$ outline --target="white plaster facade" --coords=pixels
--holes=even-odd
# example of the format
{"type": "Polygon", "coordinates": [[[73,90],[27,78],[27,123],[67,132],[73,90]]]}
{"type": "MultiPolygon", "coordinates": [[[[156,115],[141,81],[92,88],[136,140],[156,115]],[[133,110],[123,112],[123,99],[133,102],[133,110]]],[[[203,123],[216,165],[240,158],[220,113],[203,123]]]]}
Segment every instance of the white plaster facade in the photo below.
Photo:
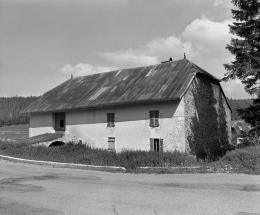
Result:
{"type": "MultiPolygon", "coordinates": [[[[125,149],[138,150],[150,150],[150,138],[154,138],[163,139],[163,151],[170,151],[176,150],[181,151],[185,151],[184,99],[180,99],[182,100],[148,104],[139,104],[130,106],[126,106],[85,110],[66,111],[66,124],[65,135],[62,140],[65,142],[72,141],[77,142],[80,140],[92,147],[107,149],[108,147],[108,137],[115,137],[115,150],[118,152],[125,149]],[[149,127],[149,110],[159,110],[160,114],[159,127],[149,127]],[[107,113],[115,113],[115,127],[107,127],[107,113]]],[[[34,113],[30,115],[30,126],[29,133],[30,137],[45,133],[54,133],[52,113],[34,113]]]]}

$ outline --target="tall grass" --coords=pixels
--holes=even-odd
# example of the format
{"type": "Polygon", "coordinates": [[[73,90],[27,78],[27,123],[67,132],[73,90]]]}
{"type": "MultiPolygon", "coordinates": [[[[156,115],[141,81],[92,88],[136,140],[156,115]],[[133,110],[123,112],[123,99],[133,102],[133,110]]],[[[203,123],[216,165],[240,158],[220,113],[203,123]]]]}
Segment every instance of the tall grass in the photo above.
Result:
{"type": "Polygon", "coordinates": [[[219,160],[211,164],[211,166],[216,167],[220,167],[224,168],[228,166],[232,168],[231,172],[241,173],[252,174],[260,174],[260,146],[249,146],[251,147],[246,147],[241,149],[237,149],[232,151],[228,153],[219,160]]]}
{"type": "Polygon", "coordinates": [[[160,153],[156,152],[138,151],[125,150],[118,153],[101,149],[95,149],[85,145],[86,144],[77,144],[69,143],[63,146],[55,147],[34,146],[30,146],[23,144],[18,144],[16,145],[11,143],[0,141],[0,154],[12,156],[27,159],[50,161],[68,163],[73,163],[93,165],[104,166],[119,166],[124,167],[127,169],[135,169],[142,166],[145,167],[165,167],[188,166],[194,166],[199,165],[198,161],[194,157],[189,155],[189,154],[177,151],[160,153]]]}

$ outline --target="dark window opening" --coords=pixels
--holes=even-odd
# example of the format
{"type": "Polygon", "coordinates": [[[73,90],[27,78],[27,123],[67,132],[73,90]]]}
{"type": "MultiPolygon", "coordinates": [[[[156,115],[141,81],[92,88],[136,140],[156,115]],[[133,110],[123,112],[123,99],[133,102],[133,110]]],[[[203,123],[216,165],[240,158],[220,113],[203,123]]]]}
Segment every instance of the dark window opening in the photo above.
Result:
{"type": "Polygon", "coordinates": [[[53,116],[53,126],[56,132],[57,131],[65,131],[66,123],[65,117],[65,113],[61,113],[63,112],[59,113],[54,113],[53,116]]]}
{"type": "Polygon", "coordinates": [[[107,113],[107,127],[115,127],[115,113],[107,113]]]}
{"type": "Polygon", "coordinates": [[[150,139],[150,150],[153,151],[159,152],[163,152],[163,139],[151,138],[150,139]]]}
{"type": "Polygon", "coordinates": [[[115,137],[108,137],[108,150],[115,150],[115,137]]]}
{"type": "Polygon", "coordinates": [[[159,127],[159,110],[152,110],[149,112],[150,118],[150,127],[159,127]]]}
{"type": "Polygon", "coordinates": [[[64,120],[60,120],[60,127],[63,128],[64,126],[64,120]]]}

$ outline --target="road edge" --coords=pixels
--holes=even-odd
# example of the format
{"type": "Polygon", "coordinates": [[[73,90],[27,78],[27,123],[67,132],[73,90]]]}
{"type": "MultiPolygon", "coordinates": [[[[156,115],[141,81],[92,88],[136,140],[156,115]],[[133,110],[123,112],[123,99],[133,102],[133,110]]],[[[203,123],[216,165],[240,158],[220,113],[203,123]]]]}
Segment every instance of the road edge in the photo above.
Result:
{"type": "Polygon", "coordinates": [[[104,171],[113,172],[124,172],[127,170],[123,167],[111,166],[103,166],[87,165],[83,164],[65,163],[56,162],[46,161],[41,161],[25,159],[13,157],[2,155],[0,155],[0,159],[17,163],[28,164],[32,164],[36,165],[53,167],[58,168],[68,168],[75,169],[94,170],[104,171]]]}

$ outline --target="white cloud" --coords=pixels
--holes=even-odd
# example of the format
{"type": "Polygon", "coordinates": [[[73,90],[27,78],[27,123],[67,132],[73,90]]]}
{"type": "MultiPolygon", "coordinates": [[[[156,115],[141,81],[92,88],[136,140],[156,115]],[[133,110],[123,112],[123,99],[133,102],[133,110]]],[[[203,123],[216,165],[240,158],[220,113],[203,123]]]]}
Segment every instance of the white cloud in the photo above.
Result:
{"type": "Polygon", "coordinates": [[[122,63],[128,63],[136,65],[148,65],[155,64],[159,62],[157,57],[155,56],[150,56],[146,54],[148,53],[143,53],[142,51],[138,51],[129,49],[130,50],[123,50],[112,53],[108,52],[102,53],[100,53],[100,55],[108,60],[112,61],[118,64],[122,63]]]}
{"type": "Polygon", "coordinates": [[[221,5],[223,5],[224,1],[222,0],[215,0],[213,4],[214,7],[221,5]]]}
{"type": "Polygon", "coordinates": [[[225,48],[226,44],[230,43],[231,36],[229,33],[229,24],[231,24],[231,20],[226,20],[222,22],[216,22],[209,20],[205,15],[200,18],[193,21],[187,26],[182,34],[183,39],[190,42],[195,49],[202,55],[209,57],[220,57],[227,56],[228,52],[225,48]]]}
{"type": "Polygon", "coordinates": [[[160,63],[160,61],[169,59],[170,56],[174,59],[178,59],[183,56],[183,53],[190,53],[190,55],[195,56],[198,54],[193,48],[191,43],[182,41],[181,37],[171,36],[166,38],[157,38],[152,40],[145,45],[137,49],[119,50],[121,51],[100,53],[101,56],[108,60],[116,63],[122,67],[135,66],[139,66],[155,64],[160,63]]]}
{"type": "Polygon", "coordinates": [[[72,74],[75,76],[81,76],[93,74],[97,73],[101,73],[111,71],[116,70],[119,68],[115,66],[106,67],[102,66],[95,66],[90,64],[86,64],[80,63],[74,66],[73,66],[70,64],[65,65],[61,70],[61,73],[67,76],[72,74]]]}
{"type": "Polygon", "coordinates": [[[199,59],[203,56],[205,58],[213,58],[211,57],[220,58],[229,55],[225,47],[229,42],[231,37],[229,33],[229,29],[228,24],[232,23],[229,19],[222,22],[216,22],[209,20],[206,16],[202,16],[202,17],[191,22],[179,36],[174,35],[164,38],[156,38],[150,41],[146,44],[137,49],[119,50],[120,51],[100,53],[101,56],[108,60],[116,63],[123,67],[147,65],[154,64],[158,63],[163,60],[167,60],[170,56],[174,59],[179,59],[183,57],[183,53],[186,53],[189,59],[199,59]]]}
{"type": "Polygon", "coordinates": [[[216,22],[209,20],[206,16],[202,16],[200,19],[196,19],[193,21],[187,26],[182,34],[186,40],[193,42],[194,41],[203,43],[206,42],[217,42],[224,39],[229,38],[230,38],[228,24],[231,24],[231,20],[226,20],[222,22],[216,22]]]}
{"type": "Polygon", "coordinates": [[[231,1],[232,0],[214,0],[213,7],[216,7],[221,6],[227,9],[230,9],[234,7],[234,6],[231,1]]]}

